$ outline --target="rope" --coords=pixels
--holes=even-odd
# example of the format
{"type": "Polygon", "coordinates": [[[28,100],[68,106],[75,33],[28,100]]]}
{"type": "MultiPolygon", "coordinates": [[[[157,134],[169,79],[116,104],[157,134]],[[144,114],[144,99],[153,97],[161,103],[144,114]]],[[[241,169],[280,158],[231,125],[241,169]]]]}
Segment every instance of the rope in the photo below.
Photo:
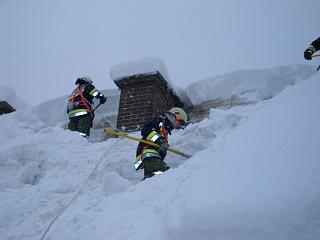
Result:
{"type": "Polygon", "coordinates": [[[62,206],[62,207],[55,218],[53,219],[47,227],[41,238],[41,240],[43,240],[45,239],[47,234],[56,221],[66,210],[78,197],[84,188],[87,184],[90,178],[94,172],[98,167],[102,161],[104,157],[104,154],[99,161],[90,173],[86,180],[79,190],[73,197],[66,206],[62,206]]]}

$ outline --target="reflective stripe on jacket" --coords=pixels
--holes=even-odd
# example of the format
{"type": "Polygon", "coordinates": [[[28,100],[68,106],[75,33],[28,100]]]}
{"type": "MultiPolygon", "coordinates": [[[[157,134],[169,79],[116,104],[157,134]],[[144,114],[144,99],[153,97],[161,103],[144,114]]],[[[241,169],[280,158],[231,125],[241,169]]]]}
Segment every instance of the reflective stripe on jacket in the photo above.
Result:
{"type": "MultiPolygon", "coordinates": [[[[160,145],[160,144],[164,142],[168,143],[168,132],[170,135],[170,129],[165,129],[165,122],[164,124],[165,119],[162,117],[157,117],[148,120],[144,123],[142,128],[141,131],[142,139],[145,140],[155,143],[160,145]]],[[[135,168],[137,171],[142,165],[142,161],[145,159],[150,157],[154,157],[158,158],[162,160],[165,158],[159,154],[157,150],[158,150],[158,147],[154,147],[147,144],[140,142],[138,145],[136,153],[135,168]]]]}
{"type": "Polygon", "coordinates": [[[93,111],[91,104],[93,103],[93,97],[100,98],[104,95],[98,91],[94,86],[94,85],[87,83],[83,83],[85,84],[78,85],[76,89],[73,92],[68,98],[68,107],[67,109],[68,117],[71,118],[84,115],[87,114],[91,114],[92,119],[94,118],[93,111]]]}
{"type": "Polygon", "coordinates": [[[142,162],[147,158],[153,157],[161,159],[161,157],[158,152],[154,149],[151,149],[147,148],[143,150],[141,154],[136,157],[135,168],[137,171],[141,166],[142,162]]]}
{"type": "Polygon", "coordinates": [[[88,109],[73,109],[75,110],[71,110],[68,114],[68,116],[69,118],[74,117],[81,116],[89,113],[88,109]]]}

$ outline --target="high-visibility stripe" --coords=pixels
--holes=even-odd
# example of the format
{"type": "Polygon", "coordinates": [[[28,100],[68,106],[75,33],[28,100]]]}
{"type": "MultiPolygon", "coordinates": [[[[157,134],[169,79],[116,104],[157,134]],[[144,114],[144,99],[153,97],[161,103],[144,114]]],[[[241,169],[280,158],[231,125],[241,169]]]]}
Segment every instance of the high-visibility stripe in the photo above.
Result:
{"type": "Polygon", "coordinates": [[[146,153],[159,153],[154,149],[147,149],[143,150],[143,151],[142,155],[146,153]]]}
{"type": "Polygon", "coordinates": [[[142,152],[141,157],[141,159],[142,161],[147,158],[152,157],[161,158],[161,157],[158,152],[154,149],[146,149],[142,152]]]}
{"type": "Polygon", "coordinates": [[[87,112],[79,112],[77,113],[71,115],[73,116],[80,116],[88,114],[87,112]]]}
{"type": "Polygon", "coordinates": [[[97,92],[96,90],[92,95],[95,97],[99,94],[98,90],[97,92]]]}
{"type": "Polygon", "coordinates": [[[90,137],[86,134],[81,132],[80,132],[78,132],[80,135],[86,138],[90,137]]]}
{"type": "Polygon", "coordinates": [[[160,136],[157,134],[153,136],[150,140],[153,142],[155,142],[160,136]]]}
{"type": "Polygon", "coordinates": [[[136,161],[134,165],[136,170],[138,170],[140,167],[142,163],[142,160],[137,160],[139,161],[136,161]]]}
{"type": "MultiPolygon", "coordinates": [[[[156,131],[151,131],[153,132],[149,133],[146,139],[148,141],[150,141],[154,135],[158,134],[156,131]]],[[[158,136],[159,136],[160,135],[158,135],[158,136]]]]}
{"type": "Polygon", "coordinates": [[[145,149],[142,154],[141,154],[136,157],[136,161],[134,165],[136,170],[138,170],[139,169],[141,165],[143,160],[147,158],[152,157],[161,158],[158,152],[154,149],[145,149]]]}
{"type": "Polygon", "coordinates": [[[141,160],[143,161],[147,158],[153,157],[157,158],[161,158],[159,154],[155,152],[156,153],[146,153],[141,156],[141,160]]]}
{"type": "Polygon", "coordinates": [[[154,149],[146,149],[142,151],[144,152],[136,157],[136,161],[139,161],[140,160],[142,155],[149,153],[153,153],[158,155],[156,156],[159,156],[158,152],[154,149]]]}
{"type": "Polygon", "coordinates": [[[86,109],[76,109],[74,110],[73,110],[68,113],[69,117],[81,116],[82,115],[88,114],[89,111],[86,109]]]}
{"type": "Polygon", "coordinates": [[[89,111],[86,109],[75,109],[73,110],[72,110],[68,113],[71,114],[82,112],[88,113],[89,111]]]}
{"type": "Polygon", "coordinates": [[[316,52],[316,48],[312,45],[310,45],[309,48],[314,54],[316,52]]]}
{"type": "Polygon", "coordinates": [[[163,173],[162,171],[157,171],[155,172],[152,173],[156,175],[163,173]]]}
{"type": "MultiPolygon", "coordinates": [[[[95,94],[97,91],[95,87],[94,89],[93,89],[88,93],[91,95],[95,94]]],[[[96,96],[98,94],[97,92],[96,96]]]]}

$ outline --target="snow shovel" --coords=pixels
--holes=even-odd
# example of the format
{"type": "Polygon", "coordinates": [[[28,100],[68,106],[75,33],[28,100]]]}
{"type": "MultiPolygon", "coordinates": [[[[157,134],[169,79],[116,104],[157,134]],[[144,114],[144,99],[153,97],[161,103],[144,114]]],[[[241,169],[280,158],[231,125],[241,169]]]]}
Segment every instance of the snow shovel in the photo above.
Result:
{"type": "MultiPolygon", "coordinates": [[[[141,142],[152,146],[159,147],[159,145],[149,141],[140,139],[138,138],[133,137],[124,133],[110,129],[104,129],[105,132],[109,134],[120,136],[129,139],[141,142]]],[[[175,153],[184,157],[188,159],[192,157],[193,156],[184,153],[178,150],[171,147],[170,148],[169,146],[168,151],[175,153]]]]}

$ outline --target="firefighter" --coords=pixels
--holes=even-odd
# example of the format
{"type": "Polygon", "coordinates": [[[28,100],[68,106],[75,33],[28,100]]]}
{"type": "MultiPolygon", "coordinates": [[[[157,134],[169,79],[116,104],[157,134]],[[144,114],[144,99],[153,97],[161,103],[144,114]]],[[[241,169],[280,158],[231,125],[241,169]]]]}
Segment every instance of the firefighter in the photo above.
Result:
{"type": "Polygon", "coordinates": [[[320,50],[320,37],[318,38],[312,42],[308,48],[304,51],[304,58],[307,60],[312,60],[312,55],[316,52],[320,50]]]}
{"type": "Polygon", "coordinates": [[[143,124],[141,131],[142,139],[158,144],[161,147],[154,147],[144,143],[140,142],[137,148],[135,166],[136,170],[143,168],[144,170],[144,179],[149,178],[157,174],[163,173],[165,171],[169,169],[169,167],[164,160],[166,156],[168,147],[169,146],[168,139],[168,135],[171,135],[171,131],[174,129],[183,128],[187,121],[187,116],[186,112],[182,108],[174,107],[168,111],[168,112],[161,116],[153,118],[143,124]]]}
{"type": "Polygon", "coordinates": [[[92,125],[94,117],[94,112],[92,108],[94,98],[98,98],[100,100],[100,104],[104,104],[107,99],[101,92],[96,89],[90,77],[84,76],[85,77],[78,78],[75,83],[77,86],[68,99],[67,114],[68,112],[69,121],[68,128],[72,131],[77,131],[84,137],[88,139],[90,134],[90,129],[92,125]]]}

